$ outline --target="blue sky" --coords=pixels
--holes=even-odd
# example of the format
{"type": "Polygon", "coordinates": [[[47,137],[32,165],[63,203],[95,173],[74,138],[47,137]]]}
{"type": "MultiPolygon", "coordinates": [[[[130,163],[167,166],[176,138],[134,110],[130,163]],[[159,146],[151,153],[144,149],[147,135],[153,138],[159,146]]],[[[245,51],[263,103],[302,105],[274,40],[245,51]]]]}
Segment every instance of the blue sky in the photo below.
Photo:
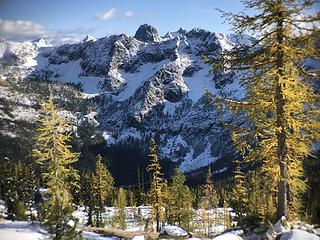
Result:
{"type": "MultiPolygon", "coordinates": [[[[168,31],[173,31],[177,30],[181,27],[188,29],[198,27],[217,32],[224,32],[228,31],[229,26],[223,22],[215,8],[219,8],[228,11],[237,11],[241,9],[240,1],[236,0],[11,0],[10,0],[0,0],[0,19],[8,25],[24,32],[28,26],[23,26],[23,22],[29,22],[30,28],[32,28],[32,23],[36,24],[34,34],[30,33],[30,37],[39,33],[45,35],[46,31],[52,32],[60,37],[64,35],[69,36],[73,36],[81,38],[88,34],[98,37],[102,37],[108,34],[117,33],[125,33],[130,35],[134,35],[135,31],[141,24],[148,23],[156,27],[160,34],[163,35],[168,31]]],[[[15,38],[23,38],[22,34],[17,33],[15,38]]],[[[15,35],[13,29],[11,35],[15,35]]],[[[0,37],[10,37],[0,35],[0,37]]]]}
{"type": "Polygon", "coordinates": [[[102,37],[108,34],[123,33],[134,35],[135,31],[141,24],[148,23],[156,27],[160,34],[163,35],[168,31],[174,31],[182,27],[189,30],[195,27],[199,27],[216,32],[229,32],[230,26],[224,22],[216,8],[226,11],[237,12],[243,10],[240,0],[0,0],[0,38],[19,40],[42,37],[47,38],[58,38],[68,40],[78,40],[89,34],[95,37],[102,37]]]}

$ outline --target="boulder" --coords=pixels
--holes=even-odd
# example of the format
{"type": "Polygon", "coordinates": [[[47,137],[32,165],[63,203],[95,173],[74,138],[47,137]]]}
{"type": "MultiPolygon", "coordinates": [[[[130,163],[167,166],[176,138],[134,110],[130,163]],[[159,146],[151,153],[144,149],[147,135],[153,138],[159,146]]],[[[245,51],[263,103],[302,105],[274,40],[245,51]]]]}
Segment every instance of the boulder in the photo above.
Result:
{"type": "Polygon", "coordinates": [[[160,232],[159,238],[164,237],[175,237],[173,238],[182,237],[187,237],[189,235],[187,231],[184,230],[180,227],[171,225],[167,225],[162,228],[160,232]]]}

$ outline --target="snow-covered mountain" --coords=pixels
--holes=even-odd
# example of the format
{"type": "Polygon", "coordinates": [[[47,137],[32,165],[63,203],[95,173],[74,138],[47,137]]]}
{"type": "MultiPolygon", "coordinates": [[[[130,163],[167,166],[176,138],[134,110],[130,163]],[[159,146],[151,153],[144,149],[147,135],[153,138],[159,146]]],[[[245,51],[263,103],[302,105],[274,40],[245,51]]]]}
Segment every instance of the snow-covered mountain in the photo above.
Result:
{"type": "MultiPolygon", "coordinates": [[[[80,84],[82,88],[84,97],[99,96],[99,102],[96,111],[90,115],[99,125],[107,144],[111,145],[124,141],[130,137],[146,142],[151,136],[156,138],[161,156],[179,165],[182,171],[191,172],[216,161],[223,161],[232,156],[233,152],[229,133],[221,123],[231,116],[217,114],[214,106],[209,105],[204,93],[208,91],[214,94],[228,96],[237,100],[244,96],[244,92],[237,81],[229,74],[224,78],[216,78],[224,74],[213,70],[210,74],[210,66],[203,63],[202,56],[206,55],[212,57],[220,54],[222,49],[230,49],[238,45],[249,44],[255,40],[249,37],[229,34],[218,34],[195,28],[189,31],[181,29],[175,32],[169,32],[162,38],[154,27],[145,24],[140,26],[134,37],[123,35],[113,35],[98,39],[88,36],[81,43],[54,47],[42,40],[32,42],[20,43],[0,42],[0,58],[2,62],[19,67],[25,76],[30,78],[80,84]]],[[[222,163],[221,167],[227,167],[222,163]]]]}

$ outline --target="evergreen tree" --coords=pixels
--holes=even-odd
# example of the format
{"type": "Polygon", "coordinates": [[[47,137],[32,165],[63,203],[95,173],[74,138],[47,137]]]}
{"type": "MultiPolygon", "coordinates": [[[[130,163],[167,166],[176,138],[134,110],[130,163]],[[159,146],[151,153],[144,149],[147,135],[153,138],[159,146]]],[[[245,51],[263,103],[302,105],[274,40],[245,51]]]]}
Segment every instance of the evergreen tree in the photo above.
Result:
{"type": "Polygon", "coordinates": [[[93,193],[94,179],[94,174],[89,172],[82,174],[80,179],[81,187],[81,197],[80,197],[83,204],[85,205],[87,213],[88,213],[88,220],[86,224],[88,226],[94,226],[93,219],[93,213],[95,209],[95,201],[93,193]]]}
{"type": "Polygon", "coordinates": [[[126,192],[123,188],[119,188],[116,199],[114,205],[114,206],[116,209],[116,213],[112,220],[113,226],[117,227],[115,228],[126,229],[126,223],[125,218],[126,220],[125,208],[127,205],[126,192]]]}
{"type": "Polygon", "coordinates": [[[94,212],[95,214],[95,221],[96,219],[95,225],[99,227],[103,226],[104,225],[102,215],[105,211],[106,202],[108,195],[111,191],[113,187],[114,183],[114,180],[111,174],[104,164],[102,162],[102,158],[99,154],[96,158],[96,166],[95,173],[93,177],[93,181],[92,192],[94,198],[95,206],[94,212]]]}
{"type": "Polygon", "coordinates": [[[136,200],[135,191],[130,189],[127,189],[126,193],[127,201],[128,204],[126,205],[132,207],[136,206],[136,200]]]}
{"type": "Polygon", "coordinates": [[[19,192],[20,198],[25,204],[29,212],[29,220],[33,220],[35,218],[32,214],[32,209],[34,205],[34,198],[37,186],[38,185],[37,180],[32,164],[27,164],[29,165],[23,165],[21,174],[20,175],[19,192]]]}
{"type": "Polygon", "coordinates": [[[160,231],[160,222],[162,221],[163,217],[163,210],[165,203],[166,195],[164,190],[165,188],[165,183],[162,178],[163,174],[161,171],[161,167],[159,161],[156,150],[157,149],[157,145],[154,139],[150,139],[150,151],[149,156],[151,160],[147,168],[147,169],[151,174],[151,185],[150,189],[148,193],[150,200],[150,202],[153,208],[154,217],[156,222],[156,231],[160,231]]]}
{"type": "Polygon", "coordinates": [[[218,206],[218,199],[217,192],[213,183],[212,176],[211,167],[209,166],[205,181],[205,183],[201,186],[203,194],[203,199],[202,204],[204,205],[205,209],[212,209],[218,206]]]}
{"type": "Polygon", "coordinates": [[[249,172],[247,187],[248,197],[248,203],[250,215],[251,215],[261,222],[266,224],[273,220],[276,213],[276,198],[275,200],[276,192],[276,187],[271,184],[273,180],[267,179],[268,175],[264,175],[259,168],[254,171],[249,172]]]}
{"type": "Polygon", "coordinates": [[[144,188],[144,177],[143,173],[141,174],[139,166],[137,166],[137,187],[135,193],[135,198],[137,202],[138,207],[139,206],[145,203],[145,202],[144,195],[145,197],[144,188]]]}
{"type": "Polygon", "coordinates": [[[232,208],[233,208],[237,215],[238,221],[238,225],[242,225],[245,217],[248,213],[248,199],[247,190],[245,186],[245,176],[243,172],[241,170],[240,163],[239,159],[234,162],[236,163],[236,167],[233,173],[234,173],[234,185],[232,190],[232,194],[231,201],[230,203],[232,208]]]}
{"type": "Polygon", "coordinates": [[[194,215],[194,212],[192,208],[192,205],[194,198],[191,191],[185,184],[185,177],[181,173],[178,168],[176,168],[173,175],[171,184],[169,186],[169,195],[166,208],[167,213],[168,223],[173,224],[177,224],[188,230],[191,230],[191,226],[190,224],[194,215]]]}
{"type": "MultiPolygon", "coordinates": [[[[309,186],[308,190],[305,195],[304,200],[306,211],[306,215],[305,213],[306,220],[310,221],[314,223],[319,223],[320,221],[320,200],[319,202],[320,196],[320,176],[319,172],[320,166],[320,162],[318,158],[313,156],[310,156],[305,162],[306,175],[308,180],[308,186],[309,186]]],[[[320,152],[318,151],[317,155],[319,156],[320,152]]]]}
{"type": "Polygon", "coordinates": [[[36,177],[33,169],[31,164],[29,165],[23,164],[22,162],[14,163],[9,161],[9,159],[5,159],[1,164],[1,168],[3,169],[0,174],[1,193],[0,197],[6,201],[8,209],[8,214],[10,218],[20,220],[27,220],[26,210],[29,210],[30,214],[29,216],[31,220],[31,209],[34,203],[34,196],[36,188],[36,177]]]}
{"type": "Polygon", "coordinates": [[[45,217],[44,222],[48,227],[49,232],[53,234],[53,239],[57,240],[64,239],[70,239],[69,236],[74,236],[75,226],[70,226],[69,221],[73,219],[71,214],[73,210],[72,203],[72,197],[70,193],[71,188],[77,187],[77,181],[79,177],[77,171],[70,166],[77,161],[78,154],[71,151],[71,146],[67,144],[69,143],[72,135],[68,131],[70,128],[69,124],[58,113],[51,96],[50,96],[49,100],[43,103],[40,113],[38,132],[36,138],[36,142],[32,152],[32,155],[36,158],[37,162],[42,168],[42,177],[50,194],[50,198],[46,205],[45,217]]]}
{"type": "Polygon", "coordinates": [[[311,59],[319,55],[315,40],[319,31],[313,22],[320,19],[319,12],[314,16],[308,16],[304,10],[310,8],[314,1],[306,0],[298,1],[292,0],[244,0],[244,6],[248,9],[256,10],[257,14],[251,15],[244,13],[236,14],[224,13],[224,15],[234,27],[238,34],[248,33],[257,36],[256,40],[249,46],[243,46],[222,52],[222,58],[209,60],[213,65],[214,70],[232,74],[232,71],[237,71],[240,84],[246,91],[246,96],[239,102],[233,99],[223,99],[214,97],[214,101],[223,103],[227,109],[237,113],[244,113],[248,123],[235,131],[233,138],[245,161],[259,161],[262,166],[262,173],[271,176],[272,184],[278,186],[277,195],[277,219],[288,215],[288,193],[290,197],[289,206],[292,214],[299,212],[300,197],[306,186],[301,162],[308,154],[313,144],[319,137],[319,110],[315,103],[319,100],[319,95],[314,92],[313,85],[317,70],[308,68],[305,63],[306,58],[311,59]]]}
{"type": "Polygon", "coordinates": [[[210,213],[212,209],[217,207],[218,203],[218,199],[216,191],[212,180],[212,176],[211,167],[209,166],[205,181],[205,183],[201,186],[202,192],[202,198],[201,202],[202,216],[204,222],[205,228],[207,233],[209,233],[209,229],[212,225],[212,214],[210,214],[210,213]]]}

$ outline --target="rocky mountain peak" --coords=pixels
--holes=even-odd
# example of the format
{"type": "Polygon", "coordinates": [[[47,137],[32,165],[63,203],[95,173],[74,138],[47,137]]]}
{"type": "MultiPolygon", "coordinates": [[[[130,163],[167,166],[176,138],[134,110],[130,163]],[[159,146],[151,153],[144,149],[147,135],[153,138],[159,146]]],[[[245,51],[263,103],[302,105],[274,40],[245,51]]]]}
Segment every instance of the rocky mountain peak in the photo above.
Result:
{"type": "Polygon", "coordinates": [[[186,29],[185,29],[181,27],[180,27],[178,31],[177,32],[181,34],[186,34],[187,30],[186,32],[186,29]]]}
{"type": "MultiPolygon", "coordinates": [[[[201,55],[215,56],[220,53],[221,48],[232,47],[245,40],[242,36],[219,35],[200,29],[194,29],[188,32],[181,28],[177,31],[169,32],[167,37],[160,38],[156,29],[148,24],[140,25],[134,37],[122,34],[109,36],[92,41],[87,38],[83,42],[48,48],[37,48],[34,43],[17,43],[13,45],[0,43],[0,56],[5,55],[2,59],[25,69],[25,74],[34,79],[58,81],[71,83],[81,87],[86,98],[91,97],[96,99],[96,107],[92,113],[108,146],[113,146],[134,139],[142,144],[147,144],[149,138],[156,136],[160,157],[169,161],[178,166],[184,172],[190,172],[205,167],[210,164],[217,162],[217,170],[225,169],[229,166],[227,161],[233,153],[229,132],[221,123],[221,116],[216,113],[214,108],[208,109],[204,93],[208,91],[214,94],[222,94],[239,100],[245,94],[236,80],[226,75],[223,81],[219,81],[214,77],[224,73],[217,72],[211,73],[210,66],[203,62],[201,55]]],[[[223,116],[223,120],[229,116],[223,116]]]]}
{"type": "Polygon", "coordinates": [[[134,38],[135,38],[141,41],[148,42],[160,42],[161,38],[158,33],[157,29],[152,26],[148,24],[144,24],[140,26],[136,32],[134,38]]]}
{"type": "Polygon", "coordinates": [[[96,41],[96,40],[93,36],[89,35],[87,35],[81,42],[83,43],[91,41],[96,41]]]}

